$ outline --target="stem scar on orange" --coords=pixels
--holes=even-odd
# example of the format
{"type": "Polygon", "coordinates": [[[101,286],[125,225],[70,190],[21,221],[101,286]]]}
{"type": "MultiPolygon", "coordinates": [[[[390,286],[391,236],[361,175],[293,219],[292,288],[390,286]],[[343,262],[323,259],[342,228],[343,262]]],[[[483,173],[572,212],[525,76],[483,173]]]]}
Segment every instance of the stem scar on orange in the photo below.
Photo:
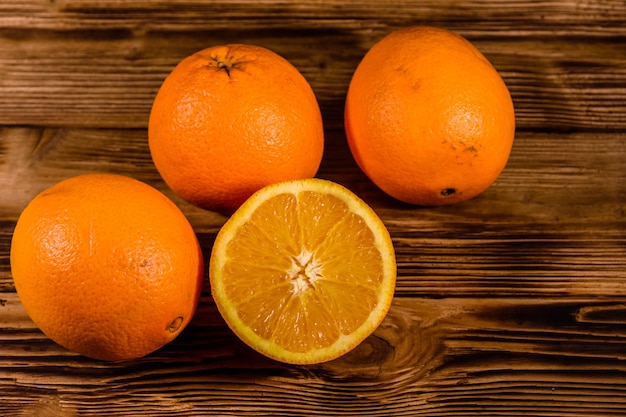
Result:
{"type": "Polygon", "coordinates": [[[384,37],[367,52],[355,71],[348,90],[345,107],[345,131],[351,151],[359,167],[382,190],[399,200],[413,204],[430,206],[457,203],[474,197],[486,190],[498,177],[508,161],[514,138],[515,122],[513,103],[505,83],[493,66],[476,47],[460,36],[444,29],[425,26],[415,26],[398,30],[384,37]]]}
{"type": "Polygon", "coordinates": [[[286,363],[307,364],[323,362],[337,358],[357,346],[377,328],[388,312],[395,291],[396,271],[395,254],[390,236],[382,221],[369,206],[350,191],[336,183],[315,178],[282,182],[265,187],[248,199],[223,226],[217,235],[211,256],[209,273],[214,301],[229,327],[247,344],[264,355],[286,363]]]}
{"type": "Polygon", "coordinates": [[[142,357],[170,342],[187,326],[195,312],[201,290],[203,275],[203,259],[200,246],[192,227],[178,207],[159,191],[144,183],[128,177],[109,174],[84,174],[62,181],[37,195],[21,213],[13,234],[10,256],[12,275],[19,298],[29,316],[45,334],[60,345],[88,357],[105,360],[124,360],[142,357]]]}
{"type": "Polygon", "coordinates": [[[312,89],[301,73],[287,60],[270,50],[256,45],[232,44],[207,48],[182,60],[163,82],[154,101],[150,115],[148,134],[150,150],[154,164],[164,180],[174,192],[187,201],[202,208],[230,214],[254,192],[266,185],[284,180],[313,177],[319,168],[324,146],[324,134],[320,109],[312,89]]]}

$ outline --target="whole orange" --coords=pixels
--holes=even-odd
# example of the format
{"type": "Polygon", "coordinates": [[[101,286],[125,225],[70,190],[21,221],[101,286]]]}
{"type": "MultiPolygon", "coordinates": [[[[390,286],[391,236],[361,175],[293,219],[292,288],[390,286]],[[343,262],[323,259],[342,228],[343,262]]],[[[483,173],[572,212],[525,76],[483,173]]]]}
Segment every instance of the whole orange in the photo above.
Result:
{"type": "Polygon", "coordinates": [[[497,178],[507,163],[514,139],[515,121],[513,102],[505,83],[496,70],[477,48],[460,36],[446,29],[424,26],[414,26],[392,32],[377,43],[367,52],[353,74],[345,104],[345,129],[351,151],[358,165],[377,186],[390,195],[404,202],[421,205],[440,205],[460,202],[476,196],[486,190],[497,178]]]}
{"type": "Polygon", "coordinates": [[[141,357],[161,347],[175,338],[190,322],[198,303],[203,277],[203,258],[196,235],[183,213],[164,194],[144,183],[128,177],[109,174],[85,174],[62,181],[37,195],[20,214],[12,239],[10,258],[12,275],[19,298],[29,316],[48,337],[66,348],[89,357],[106,360],[123,360],[141,357]]]}
{"type": "Polygon", "coordinates": [[[323,153],[324,135],[321,114],[314,92],[302,74],[288,61],[271,50],[256,45],[233,44],[207,48],[182,60],[163,82],[153,103],[149,121],[149,146],[154,163],[164,180],[174,192],[189,202],[205,209],[230,213],[259,188],[279,181],[312,177],[317,173],[323,153]]]}

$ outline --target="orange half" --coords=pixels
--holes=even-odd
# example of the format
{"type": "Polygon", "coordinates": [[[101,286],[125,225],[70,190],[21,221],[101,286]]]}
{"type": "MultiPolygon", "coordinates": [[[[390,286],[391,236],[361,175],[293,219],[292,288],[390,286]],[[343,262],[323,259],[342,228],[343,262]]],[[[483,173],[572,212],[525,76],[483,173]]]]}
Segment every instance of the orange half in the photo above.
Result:
{"type": "Polygon", "coordinates": [[[279,361],[296,364],[320,363],[337,358],[357,346],[377,328],[387,314],[394,294],[396,277],[396,262],[391,238],[382,221],[368,205],[345,187],[330,181],[312,178],[282,182],[265,187],[248,199],[223,226],[216,238],[210,260],[210,279],[213,298],[223,318],[240,339],[260,353],[279,361]]]}

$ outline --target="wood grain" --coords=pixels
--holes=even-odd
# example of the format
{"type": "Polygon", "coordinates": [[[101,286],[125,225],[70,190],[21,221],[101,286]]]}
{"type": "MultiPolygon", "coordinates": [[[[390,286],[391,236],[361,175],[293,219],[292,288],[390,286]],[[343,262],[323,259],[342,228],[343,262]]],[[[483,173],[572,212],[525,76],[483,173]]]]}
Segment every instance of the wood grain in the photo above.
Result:
{"type": "MultiPolygon", "coordinates": [[[[510,161],[502,175],[486,193],[469,202],[450,207],[416,208],[401,204],[382,194],[358,169],[350,155],[343,132],[327,132],[324,161],[318,176],[340,182],[356,192],[377,210],[390,230],[397,254],[399,274],[397,289],[398,295],[512,295],[529,294],[547,296],[605,294],[626,295],[623,273],[626,269],[625,247],[626,137],[621,134],[550,134],[527,132],[518,133],[510,161]],[[603,147],[593,143],[602,140],[603,147]]],[[[14,191],[0,195],[0,215],[7,218],[2,239],[9,241],[15,218],[37,193],[63,179],[84,172],[112,172],[136,177],[160,189],[181,207],[207,245],[207,260],[211,242],[225,218],[220,215],[195,208],[176,197],[165,185],[151,162],[145,130],[63,129],[5,128],[3,135],[7,157],[0,167],[2,187],[14,191]]],[[[13,289],[9,271],[6,263],[4,269],[0,264],[0,288],[13,289]]]]}
{"type": "Polygon", "coordinates": [[[350,1],[146,0],[0,0],[0,416],[307,416],[626,416],[626,4],[623,0],[539,1],[532,2],[432,0],[350,1]],[[64,178],[86,172],[111,172],[132,176],[157,187],[176,202],[194,225],[207,260],[224,216],[195,208],[176,197],[163,183],[149,156],[146,127],[152,101],[161,82],[182,57],[212,44],[235,42],[256,43],[273,49],[291,61],[311,83],[323,111],[327,144],[318,176],[347,185],[373,207],[387,225],[397,253],[398,281],[392,309],[380,328],[359,347],[338,360],[314,366],[288,366],[260,356],[237,339],[218,315],[206,283],[197,316],[179,338],[159,351],[136,361],[109,363],[90,360],[62,349],[40,332],[21,306],[11,278],[9,253],[12,232],[20,212],[37,193],[64,178]],[[491,188],[473,200],[450,207],[420,208],[402,204],[381,193],[360,171],[351,156],[343,132],[342,107],[351,75],[367,48],[390,31],[413,23],[445,26],[466,36],[492,61],[509,87],[515,103],[517,130],[513,151],[506,169],[491,188]]]}
{"type": "Polygon", "coordinates": [[[532,301],[522,298],[448,298],[441,300],[422,298],[398,298],[380,328],[358,348],[340,359],[321,365],[301,367],[282,365],[258,355],[236,339],[221,320],[213,304],[205,299],[192,325],[175,341],[156,353],[137,361],[109,364],[90,360],[65,351],[44,337],[28,319],[15,296],[7,296],[0,307],[5,321],[14,325],[0,335],[0,399],[8,415],[43,409],[53,410],[55,415],[133,415],[139,411],[144,415],[290,415],[370,415],[374,416],[449,415],[519,415],[541,411],[556,415],[621,415],[626,405],[624,377],[626,305],[587,299],[532,301]]]}
{"type": "Polygon", "coordinates": [[[616,99],[626,88],[626,55],[624,49],[626,6],[623,1],[538,3],[537,8],[503,2],[427,2],[395,1],[377,5],[373,2],[313,2],[306,7],[300,2],[201,1],[177,3],[142,1],[32,1],[3,7],[4,13],[0,14],[0,76],[0,124],[100,127],[146,127],[152,101],[161,82],[183,57],[211,45],[238,42],[259,44],[271,48],[291,61],[310,82],[319,99],[328,127],[340,127],[343,97],[352,73],[361,58],[372,44],[393,29],[412,24],[436,24],[455,30],[471,39],[494,64],[510,87],[517,107],[517,121],[520,128],[561,129],[599,127],[625,128],[623,101],[616,99]]]}

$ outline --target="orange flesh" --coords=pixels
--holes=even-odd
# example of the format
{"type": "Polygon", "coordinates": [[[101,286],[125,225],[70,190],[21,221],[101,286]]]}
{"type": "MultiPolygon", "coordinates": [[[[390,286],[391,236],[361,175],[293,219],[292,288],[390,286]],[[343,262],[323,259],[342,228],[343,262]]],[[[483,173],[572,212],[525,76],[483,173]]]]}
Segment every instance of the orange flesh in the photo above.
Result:
{"type": "Polygon", "coordinates": [[[281,194],[265,202],[231,241],[227,252],[228,260],[224,268],[225,290],[229,299],[238,301],[235,306],[241,319],[263,338],[272,340],[289,351],[302,352],[331,345],[342,334],[350,334],[366,321],[377,302],[377,294],[382,278],[382,262],[380,253],[375,247],[373,234],[358,216],[350,212],[346,204],[334,196],[319,196],[311,192],[302,192],[298,199],[292,194],[281,194]],[[311,216],[306,214],[330,206],[334,207],[324,216],[311,216]],[[250,274],[254,274],[255,284],[250,286],[250,274]],[[275,251],[265,253],[267,247],[275,247],[275,251]],[[274,235],[265,234],[265,230],[274,231],[274,235]],[[303,219],[314,219],[310,224],[303,219]]]}

